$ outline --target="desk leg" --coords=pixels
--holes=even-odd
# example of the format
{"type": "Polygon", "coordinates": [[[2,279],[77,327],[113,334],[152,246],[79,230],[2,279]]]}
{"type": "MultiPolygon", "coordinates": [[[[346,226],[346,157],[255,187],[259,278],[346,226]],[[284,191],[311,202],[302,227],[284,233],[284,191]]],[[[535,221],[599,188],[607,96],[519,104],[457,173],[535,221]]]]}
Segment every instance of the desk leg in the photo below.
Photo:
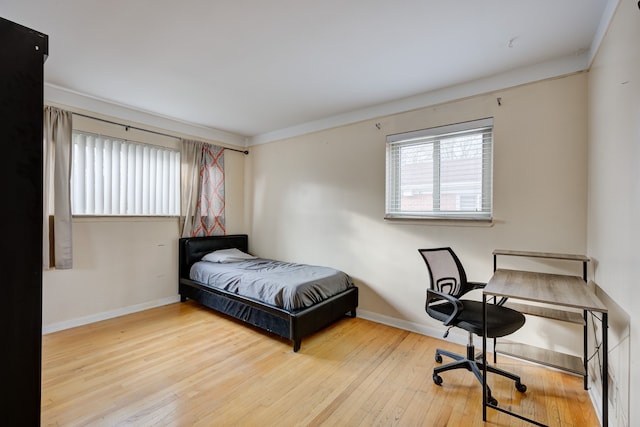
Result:
{"type": "Polygon", "coordinates": [[[483,293],[482,301],[483,313],[483,325],[482,348],[483,372],[483,379],[482,383],[483,389],[482,403],[483,407],[483,421],[486,421],[487,409],[487,365],[488,363],[486,355],[486,349],[487,337],[486,333],[487,327],[487,296],[483,293]]]}
{"type": "Polygon", "coordinates": [[[584,321],[583,332],[583,358],[584,374],[583,378],[584,386],[584,390],[588,390],[588,312],[585,310],[583,310],[583,317],[584,321]]]}
{"type": "Polygon", "coordinates": [[[603,352],[602,391],[602,427],[608,427],[608,313],[605,311],[602,315],[602,348],[603,352]]]}

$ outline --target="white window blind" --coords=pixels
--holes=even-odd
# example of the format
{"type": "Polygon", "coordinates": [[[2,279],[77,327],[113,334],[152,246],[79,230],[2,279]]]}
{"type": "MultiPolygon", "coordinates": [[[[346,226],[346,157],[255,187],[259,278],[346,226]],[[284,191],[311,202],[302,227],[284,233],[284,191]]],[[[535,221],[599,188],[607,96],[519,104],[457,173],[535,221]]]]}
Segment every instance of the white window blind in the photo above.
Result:
{"type": "Polygon", "coordinates": [[[493,119],[489,118],[475,121],[387,136],[386,207],[385,218],[433,218],[490,220],[492,215],[492,175],[493,119]]]}
{"type": "Polygon", "coordinates": [[[71,187],[72,201],[72,214],[77,215],[114,215],[175,216],[180,215],[180,151],[163,147],[121,140],[98,135],[73,131],[73,142],[71,187]]]}

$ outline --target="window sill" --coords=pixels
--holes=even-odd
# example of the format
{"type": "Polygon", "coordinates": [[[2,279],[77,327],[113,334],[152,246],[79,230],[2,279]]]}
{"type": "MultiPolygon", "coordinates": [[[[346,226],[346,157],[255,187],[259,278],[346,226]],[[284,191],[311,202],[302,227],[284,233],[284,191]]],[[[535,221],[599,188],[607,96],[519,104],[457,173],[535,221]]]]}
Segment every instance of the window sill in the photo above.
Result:
{"type": "Polygon", "coordinates": [[[492,218],[483,219],[477,218],[453,218],[431,217],[409,217],[407,216],[403,217],[385,216],[384,218],[385,222],[408,225],[446,226],[493,227],[494,223],[492,218]]]}
{"type": "Polygon", "coordinates": [[[156,216],[158,215],[151,216],[137,215],[133,216],[119,215],[106,215],[102,216],[98,215],[72,215],[73,222],[146,222],[157,221],[161,222],[180,219],[178,216],[156,216]]]}

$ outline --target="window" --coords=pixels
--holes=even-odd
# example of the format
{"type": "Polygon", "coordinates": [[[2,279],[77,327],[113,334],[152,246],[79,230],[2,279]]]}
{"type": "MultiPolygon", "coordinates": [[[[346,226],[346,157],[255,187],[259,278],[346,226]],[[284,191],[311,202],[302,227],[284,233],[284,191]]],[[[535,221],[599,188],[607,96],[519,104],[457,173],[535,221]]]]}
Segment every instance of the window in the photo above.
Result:
{"type": "Polygon", "coordinates": [[[163,147],[121,140],[98,135],[74,131],[73,136],[71,186],[71,195],[72,215],[98,215],[103,216],[114,215],[175,216],[180,215],[180,151],[163,147]]]}
{"type": "Polygon", "coordinates": [[[385,218],[429,218],[490,220],[492,213],[492,166],[493,118],[387,136],[386,201],[386,209],[385,218]]]}

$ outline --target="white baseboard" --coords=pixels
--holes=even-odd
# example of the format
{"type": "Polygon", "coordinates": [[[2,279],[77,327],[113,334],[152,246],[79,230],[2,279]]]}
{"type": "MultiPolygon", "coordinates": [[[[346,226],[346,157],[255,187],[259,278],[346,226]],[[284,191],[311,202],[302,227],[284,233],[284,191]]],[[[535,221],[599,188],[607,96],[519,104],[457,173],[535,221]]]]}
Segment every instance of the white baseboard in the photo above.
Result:
{"type": "Polygon", "coordinates": [[[180,300],[179,296],[174,296],[144,303],[99,313],[88,316],[68,320],[45,325],[42,326],[42,335],[92,323],[117,317],[173,303],[177,302],[180,300]]]}
{"type": "MultiPolygon", "coordinates": [[[[459,345],[466,346],[468,342],[468,334],[459,331],[461,330],[452,329],[446,339],[443,336],[446,330],[441,324],[439,327],[432,327],[403,320],[363,310],[357,310],[358,317],[378,323],[427,336],[448,341],[459,345]]],[[[477,348],[481,348],[482,343],[480,338],[474,336],[474,344],[477,348]]],[[[492,343],[489,342],[488,351],[492,351],[492,343]]]]}

